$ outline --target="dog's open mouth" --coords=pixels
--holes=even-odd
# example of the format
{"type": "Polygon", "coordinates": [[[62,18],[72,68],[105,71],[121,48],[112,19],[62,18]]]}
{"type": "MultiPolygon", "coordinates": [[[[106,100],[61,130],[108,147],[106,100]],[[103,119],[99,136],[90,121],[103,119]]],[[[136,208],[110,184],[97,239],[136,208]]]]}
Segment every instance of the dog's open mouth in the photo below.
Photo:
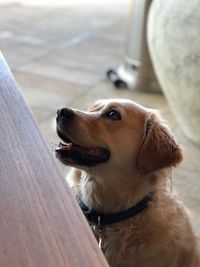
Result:
{"type": "Polygon", "coordinates": [[[62,142],[61,141],[56,149],[56,155],[64,164],[69,165],[94,166],[94,165],[102,163],[108,160],[110,156],[110,152],[106,149],[97,147],[84,147],[77,144],[64,134],[59,131],[57,131],[58,136],[61,138],[62,142]]]}

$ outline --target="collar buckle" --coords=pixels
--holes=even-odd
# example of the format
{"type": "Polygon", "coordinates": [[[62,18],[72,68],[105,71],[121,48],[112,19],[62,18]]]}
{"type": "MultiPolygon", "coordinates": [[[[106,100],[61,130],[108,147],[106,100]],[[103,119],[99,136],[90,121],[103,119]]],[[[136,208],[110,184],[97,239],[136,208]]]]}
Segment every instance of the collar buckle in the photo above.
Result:
{"type": "Polygon", "coordinates": [[[101,218],[102,217],[98,216],[97,224],[92,225],[91,228],[97,240],[99,248],[103,250],[104,246],[105,236],[105,228],[102,224],[101,226],[101,218]]]}

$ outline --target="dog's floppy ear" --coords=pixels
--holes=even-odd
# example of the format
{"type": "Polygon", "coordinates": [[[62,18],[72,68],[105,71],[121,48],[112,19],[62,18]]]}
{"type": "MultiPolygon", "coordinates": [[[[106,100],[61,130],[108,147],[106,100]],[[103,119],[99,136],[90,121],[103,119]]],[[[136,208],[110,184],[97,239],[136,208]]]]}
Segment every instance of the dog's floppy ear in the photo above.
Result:
{"type": "Polygon", "coordinates": [[[141,174],[145,175],[154,171],[164,168],[172,166],[176,166],[182,159],[182,152],[180,147],[176,143],[174,137],[168,128],[156,114],[151,113],[149,118],[147,120],[145,126],[145,131],[143,139],[138,153],[137,162],[137,166],[141,174]]]}

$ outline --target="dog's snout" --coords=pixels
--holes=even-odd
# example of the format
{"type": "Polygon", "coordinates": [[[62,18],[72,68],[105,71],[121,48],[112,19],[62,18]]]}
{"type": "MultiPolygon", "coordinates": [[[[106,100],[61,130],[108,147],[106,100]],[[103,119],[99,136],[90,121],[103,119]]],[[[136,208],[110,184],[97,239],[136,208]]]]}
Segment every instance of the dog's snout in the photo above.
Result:
{"type": "Polygon", "coordinates": [[[74,111],[72,109],[68,108],[61,108],[63,109],[59,109],[57,112],[57,119],[61,117],[66,117],[64,118],[70,119],[74,117],[74,111]]]}

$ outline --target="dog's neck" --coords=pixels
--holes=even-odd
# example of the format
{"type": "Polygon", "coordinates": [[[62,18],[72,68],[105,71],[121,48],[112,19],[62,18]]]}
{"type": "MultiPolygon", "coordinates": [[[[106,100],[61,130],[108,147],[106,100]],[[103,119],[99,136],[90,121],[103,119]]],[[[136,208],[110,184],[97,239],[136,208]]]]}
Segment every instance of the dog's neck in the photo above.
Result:
{"type": "Polygon", "coordinates": [[[95,210],[99,212],[108,213],[119,212],[127,209],[133,206],[145,197],[150,192],[155,191],[158,185],[157,178],[156,176],[149,177],[145,179],[145,180],[138,176],[133,179],[120,179],[116,177],[114,181],[111,179],[104,177],[103,180],[96,177],[91,176],[86,173],[82,171],[78,171],[74,176],[73,187],[74,193],[78,195],[88,208],[95,210]],[[77,179],[77,173],[80,176],[77,179]]]}

